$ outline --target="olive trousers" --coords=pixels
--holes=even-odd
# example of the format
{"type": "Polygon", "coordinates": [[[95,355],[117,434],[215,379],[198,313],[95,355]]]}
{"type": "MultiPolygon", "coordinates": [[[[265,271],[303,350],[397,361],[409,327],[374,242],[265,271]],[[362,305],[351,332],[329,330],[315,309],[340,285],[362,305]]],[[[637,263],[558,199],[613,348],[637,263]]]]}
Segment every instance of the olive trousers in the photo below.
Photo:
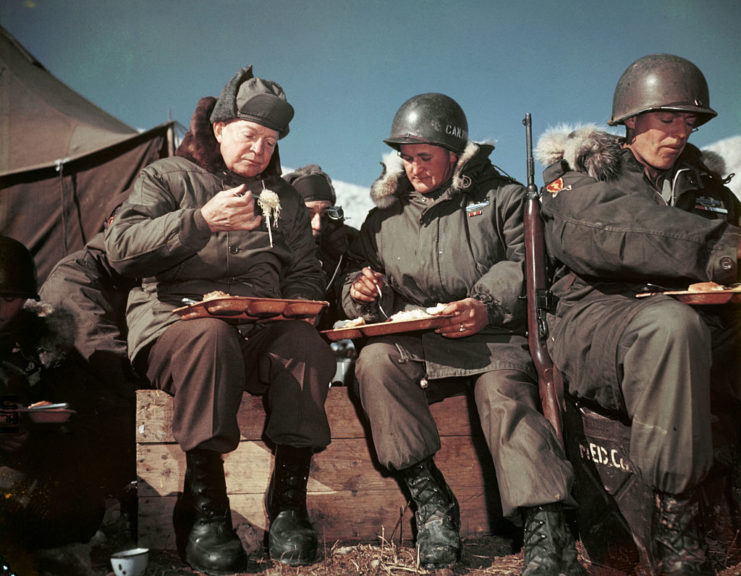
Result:
{"type": "Polygon", "coordinates": [[[146,376],[153,385],[173,396],[173,435],[185,452],[197,448],[224,453],[235,450],[240,438],[237,417],[243,391],[266,396],[268,417],[266,429],[266,437],[275,444],[322,449],[330,443],[330,431],[324,407],[331,379],[335,372],[335,356],[314,327],[304,321],[290,320],[268,323],[245,339],[234,326],[218,319],[202,318],[177,322],[169,327],[150,348],[146,362],[146,376]]]}
{"type": "MultiPolygon", "coordinates": [[[[462,384],[472,383],[474,398],[486,441],[494,463],[504,516],[510,516],[520,508],[561,501],[571,502],[570,495],[573,479],[572,467],[566,459],[550,425],[539,411],[537,384],[525,373],[515,370],[495,370],[476,375],[432,381],[427,391],[420,388],[419,381],[425,374],[424,362],[410,361],[395,345],[391,337],[369,341],[362,349],[356,364],[357,392],[371,429],[374,446],[380,463],[391,470],[404,469],[434,455],[440,448],[440,437],[429,407],[430,393],[445,396],[446,391],[459,391],[462,384]]],[[[423,357],[421,338],[413,356],[423,357]]],[[[405,338],[404,347],[413,346],[413,339],[405,338]]]]}

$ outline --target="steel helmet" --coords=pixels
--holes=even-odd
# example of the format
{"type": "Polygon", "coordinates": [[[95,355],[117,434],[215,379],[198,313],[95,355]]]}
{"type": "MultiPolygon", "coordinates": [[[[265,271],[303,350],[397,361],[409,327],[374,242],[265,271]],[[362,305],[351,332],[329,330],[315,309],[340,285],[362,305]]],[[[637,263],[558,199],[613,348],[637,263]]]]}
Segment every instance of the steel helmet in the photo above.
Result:
{"type": "Polygon", "coordinates": [[[0,296],[7,297],[21,297],[39,299],[37,291],[37,280],[35,263],[31,254],[21,242],[6,236],[0,236],[0,296]]]}
{"type": "Polygon", "coordinates": [[[399,150],[401,144],[412,144],[427,143],[441,146],[456,153],[462,152],[468,142],[468,126],[466,116],[459,104],[451,98],[443,94],[437,93],[425,93],[413,97],[406,101],[398,110],[393,120],[390,137],[383,141],[393,148],[399,150]]]}
{"type": "Polygon", "coordinates": [[[710,106],[708,85],[702,72],[691,62],[678,56],[666,54],[655,54],[640,58],[630,65],[619,79],[615,90],[610,125],[623,124],[625,119],[647,111],[664,110],[694,113],[697,117],[697,126],[704,124],[718,114],[710,106]]]}

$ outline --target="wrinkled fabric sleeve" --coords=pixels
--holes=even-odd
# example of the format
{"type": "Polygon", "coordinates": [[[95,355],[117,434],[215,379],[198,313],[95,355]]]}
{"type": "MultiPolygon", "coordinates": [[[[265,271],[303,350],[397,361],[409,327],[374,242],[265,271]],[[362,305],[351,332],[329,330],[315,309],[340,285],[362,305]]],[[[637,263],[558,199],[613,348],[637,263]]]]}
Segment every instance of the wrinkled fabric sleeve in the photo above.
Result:
{"type": "Polygon", "coordinates": [[[580,276],[623,281],[636,281],[684,278],[728,284],[737,281],[736,251],[741,239],[741,230],[722,220],[711,220],[679,209],[661,205],[645,195],[631,188],[629,183],[600,182],[580,173],[570,172],[563,177],[564,187],[556,194],[545,192],[542,199],[546,241],[549,253],[580,276]]]}
{"type": "Polygon", "coordinates": [[[284,231],[286,240],[291,252],[291,259],[288,267],[284,273],[281,285],[281,291],[285,298],[294,298],[316,300],[321,300],[324,296],[326,284],[318,256],[317,247],[311,232],[310,215],[303,202],[296,193],[297,202],[296,217],[289,229],[284,231]]]}
{"type": "Polygon", "coordinates": [[[497,221],[494,228],[501,231],[502,236],[499,240],[504,242],[506,258],[497,262],[486,271],[470,290],[470,296],[483,302],[487,308],[489,325],[515,329],[524,325],[526,308],[522,295],[524,291],[524,261],[525,255],[523,222],[525,191],[521,185],[506,185],[495,195],[497,208],[493,216],[497,221]]]}
{"type": "MultiPolygon", "coordinates": [[[[342,289],[341,299],[343,311],[348,318],[355,318],[361,316],[375,318],[377,307],[367,303],[356,302],[349,295],[351,285],[361,269],[367,266],[377,272],[386,273],[378,255],[378,249],[375,238],[378,227],[375,217],[376,209],[373,209],[366,218],[357,237],[351,244],[347,253],[348,265],[342,289]]],[[[385,286],[382,304],[390,306],[393,296],[389,288],[385,286]]]]}
{"type": "Polygon", "coordinates": [[[124,203],[106,232],[105,239],[106,252],[111,266],[122,275],[132,278],[151,276],[173,267],[195,254],[207,244],[210,237],[210,231],[198,207],[186,208],[180,206],[180,198],[171,188],[168,179],[151,166],[141,172],[128,199],[124,203]]]}

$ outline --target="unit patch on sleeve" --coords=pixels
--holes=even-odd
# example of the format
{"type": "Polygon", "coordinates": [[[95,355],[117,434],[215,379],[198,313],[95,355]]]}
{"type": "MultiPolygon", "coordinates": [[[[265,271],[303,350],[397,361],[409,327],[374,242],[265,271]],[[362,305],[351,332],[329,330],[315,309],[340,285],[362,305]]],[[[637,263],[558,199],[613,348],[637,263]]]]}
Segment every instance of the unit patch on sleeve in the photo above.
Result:
{"type": "Polygon", "coordinates": [[[564,183],[563,178],[559,177],[559,178],[553,181],[546,186],[546,191],[553,195],[555,198],[558,194],[564,187],[564,183]]]}
{"type": "Polygon", "coordinates": [[[468,217],[478,216],[482,214],[482,210],[491,203],[487,200],[485,201],[468,205],[465,209],[468,217]]]}

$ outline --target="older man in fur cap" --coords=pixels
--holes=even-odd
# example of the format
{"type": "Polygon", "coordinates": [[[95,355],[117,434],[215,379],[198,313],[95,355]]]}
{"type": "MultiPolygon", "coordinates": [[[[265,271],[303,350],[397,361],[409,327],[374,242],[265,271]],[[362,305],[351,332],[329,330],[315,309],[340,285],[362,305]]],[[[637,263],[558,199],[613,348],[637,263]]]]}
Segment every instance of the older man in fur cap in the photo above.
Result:
{"type": "Polygon", "coordinates": [[[563,515],[563,503],[570,499],[572,472],[552,429],[539,410],[538,390],[524,332],[525,308],[522,298],[524,273],[523,186],[496,170],[489,158],[494,146],[469,142],[466,116],[456,101],[444,94],[430,93],[412,97],[399,108],[386,143],[399,153],[387,160],[383,175],[372,185],[371,194],[376,205],[362,225],[358,241],[351,248],[366,266],[359,273],[349,274],[343,290],[343,304],[348,315],[377,319],[380,306],[389,313],[444,304],[442,313],[448,316],[434,332],[409,332],[369,338],[360,353],[356,368],[359,395],[370,425],[379,461],[394,472],[411,495],[415,513],[419,562],[426,569],[446,567],[456,562],[460,554],[458,502],[432,458],[442,445],[428,403],[469,386],[495,466],[504,515],[525,515],[525,576],[576,575],[585,574],[563,515]]]}
{"type": "Polygon", "coordinates": [[[269,411],[265,434],[275,446],[275,467],[267,504],[270,521],[269,542],[271,557],[288,564],[307,564],[316,558],[317,539],[306,513],[306,489],[312,453],[327,446],[331,438],[323,403],[335,368],[333,353],[310,323],[298,320],[234,325],[213,317],[182,321],[173,311],[186,299],[201,300],[204,295],[218,290],[235,296],[323,299],[324,283],[311,232],[309,215],[300,195],[280,177],[278,140],[287,134],[294,111],[277,83],[253,77],[250,67],[240,70],[224,88],[218,100],[203,98],[193,117],[191,128],[175,157],[157,161],[142,171],[131,193],[105,235],[109,263],[122,275],[143,279],[130,293],[127,312],[129,354],[136,368],[155,386],[174,396],[173,435],[186,454],[185,484],[173,515],[180,553],[193,568],[209,573],[229,573],[244,569],[246,556],[232,527],[221,455],[238,447],[240,435],[236,417],[243,391],[267,395],[269,411]]]}
{"type": "Polygon", "coordinates": [[[693,308],[669,296],[658,295],[637,299],[636,294],[646,290],[647,281],[674,290],[736,283],[741,252],[740,205],[720,177],[705,165],[698,149],[687,143],[690,134],[717,114],[709,105],[708,85],[701,71],[692,63],[675,55],[657,54],[640,58],[626,69],[615,90],[611,123],[627,127],[624,139],[592,127],[547,133],[538,144],[539,159],[545,166],[545,190],[542,201],[547,246],[557,265],[553,290],[559,301],[550,321],[549,349],[573,396],[594,402],[631,420],[630,459],[637,475],[655,491],[655,536],[659,574],[682,575],[713,574],[698,526],[697,488],[714,463],[711,427],[711,386],[735,421],[741,382],[739,371],[739,313],[720,306],[693,308]]]}

